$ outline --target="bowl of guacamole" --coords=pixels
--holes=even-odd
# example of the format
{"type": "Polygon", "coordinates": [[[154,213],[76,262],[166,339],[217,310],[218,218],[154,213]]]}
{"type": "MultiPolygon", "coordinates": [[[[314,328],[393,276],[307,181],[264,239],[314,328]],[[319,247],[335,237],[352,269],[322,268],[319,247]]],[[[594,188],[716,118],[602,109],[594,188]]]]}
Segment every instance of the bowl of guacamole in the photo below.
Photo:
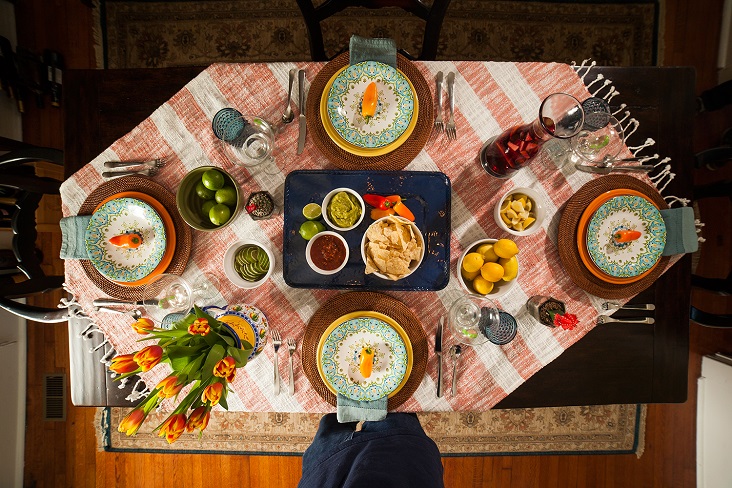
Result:
{"type": "Polygon", "coordinates": [[[321,206],[323,210],[322,216],[328,226],[336,230],[345,231],[353,229],[359,225],[364,218],[365,210],[365,204],[361,196],[353,190],[348,188],[336,188],[326,195],[321,206]]]}

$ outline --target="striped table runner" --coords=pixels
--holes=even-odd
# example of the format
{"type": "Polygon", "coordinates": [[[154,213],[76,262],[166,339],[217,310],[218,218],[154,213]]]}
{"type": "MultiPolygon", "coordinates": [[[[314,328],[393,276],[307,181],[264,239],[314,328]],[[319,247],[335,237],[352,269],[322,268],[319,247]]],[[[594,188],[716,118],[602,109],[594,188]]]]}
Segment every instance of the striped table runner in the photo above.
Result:
{"type": "MultiPolygon", "coordinates": [[[[579,289],[563,271],[556,247],[559,207],[593,176],[555,165],[549,157],[542,157],[507,181],[489,177],[476,161],[480,146],[492,136],[509,127],[535,120],[541,100],[553,92],[566,92],[581,100],[591,95],[572,67],[562,64],[473,62],[439,62],[416,63],[432,87],[435,73],[455,71],[457,141],[450,141],[443,135],[433,135],[419,155],[406,167],[408,171],[443,171],[452,181],[451,277],[449,285],[439,292],[398,292],[391,294],[409,306],[422,321],[430,341],[430,356],[425,377],[413,397],[398,409],[409,411],[488,410],[587,333],[594,325],[600,300],[579,289]],[[463,293],[456,278],[456,261],[464,249],[477,239],[504,237],[494,221],[492,212],[499,196],[514,186],[530,186],[542,195],[548,214],[541,231],[518,239],[520,266],[517,286],[499,301],[501,307],[516,317],[519,324],[517,339],[505,346],[486,345],[465,350],[460,360],[459,396],[436,398],[436,357],[431,355],[438,316],[445,315],[452,301],[463,293]],[[572,331],[546,328],[529,317],[523,305],[534,294],[550,295],[565,301],[569,310],[577,315],[581,324],[572,331]]],[[[102,183],[103,162],[110,160],[139,160],[171,155],[170,161],[154,179],[174,193],[178,183],[190,169],[209,164],[226,168],[239,182],[245,195],[258,190],[267,190],[282,203],[285,174],[294,169],[333,168],[309,138],[303,155],[296,156],[298,125],[292,122],[278,138],[277,164],[281,172],[275,175],[230,165],[211,129],[211,119],[220,108],[233,106],[245,114],[279,114],[283,107],[289,68],[305,68],[311,80],[321,65],[317,63],[273,63],[269,64],[215,64],[206,69],[153,114],[66,181],[61,188],[64,216],[75,215],[89,193],[102,183]]],[[[282,274],[282,217],[256,222],[244,214],[227,227],[213,233],[194,232],[192,258],[183,276],[192,279],[202,273],[219,275],[221,303],[253,303],[263,310],[283,337],[294,337],[300,343],[308,320],[324,301],[342,291],[297,289],[286,286],[282,274]],[[244,236],[264,243],[279,257],[271,280],[253,292],[236,289],[222,274],[221,263],[228,244],[244,236]]],[[[296,396],[272,394],[273,347],[267,346],[262,354],[238,373],[228,400],[230,410],[299,412],[328,412],[334,409],[314,392],[302,371],[296,371],[296,396]]],[[[91,300],[105,295],[88,279],[78,261],[66,261],[66,278],[69,289],[119,353],[129,353],[141,347],[127,317],[92,312],[91,300]]],[[[144,375],[144,380],[153,385],[168,373],[163,365],[144,375]]],[[[454,340],[446,335],[445,351],[454,340]]],[[[284,372],[285,361],[282,353],[279,361],[284,372]]],[[[450,360],[445,360],[446,372],[451,370],[450,360]]]]}

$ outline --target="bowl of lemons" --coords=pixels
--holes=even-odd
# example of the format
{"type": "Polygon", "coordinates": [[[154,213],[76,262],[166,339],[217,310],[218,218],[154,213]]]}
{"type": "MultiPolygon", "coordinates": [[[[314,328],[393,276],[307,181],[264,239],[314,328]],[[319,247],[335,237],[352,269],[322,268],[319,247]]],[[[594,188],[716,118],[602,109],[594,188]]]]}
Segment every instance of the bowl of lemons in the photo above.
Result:
{"type": "Polygon", "coordinates": [[[515,286],[517,277],[520,271],[518,258],[519,250],[515,242],[509,239],[483,239],[474,242],[465,249],[458,261],[457,276],[461,286],[467,293],[482,295],[491,298],[498,298],[503,296],[515,286]]]}
{"type": "Polygon", "coordinates": [[[202,166],[192,170],[184,177],[179,186],[176,195],[176,204],[182,217],[188,225],[195,229],[203,231],[213,231],[224,227],[234,220],[238,214],[242,198],[239,186],[231,175],[223,169],[212,166],[202,166]]]}

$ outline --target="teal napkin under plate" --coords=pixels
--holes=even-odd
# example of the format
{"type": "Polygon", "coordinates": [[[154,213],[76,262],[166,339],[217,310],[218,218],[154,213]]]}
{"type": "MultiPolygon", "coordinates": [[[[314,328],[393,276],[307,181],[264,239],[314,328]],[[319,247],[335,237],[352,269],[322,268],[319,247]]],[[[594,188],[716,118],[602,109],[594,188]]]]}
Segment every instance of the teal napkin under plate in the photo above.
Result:
{"type": "Polygon", "coordinates": [[[88,256],[85,244],[85,236],[87,227],[91,219],[91,215],[79,216],[61,218],[60,223],[62,239],[60,254],[60,259],[88,259],[88,256]]]}
{"type": "Polygon", "coordinates": [[[677,254],[692,253],[698,250],[698,239],[696,231],[693,208],[689,207],[678,207],[669,209],[659,210],[666,226],[666,244],[661,256],[669,256],[677,254]]]}
{"type": "Polygon", "coordinates": [[[359,401],[350,399],[338,393],[337,398],[337,419],[339,423],[343,423],[365,421],[380,421],[385,419],[387,415],[387,406],[388,400],[386,396],[379,399],[371,401],[359,401]]]}
{"type": "Polygon", "coordinates": [[[397,50],[395,40],[388,38],[364,38],[356,35],[352,35],[349,45],[349,61],[351,66],[366,61],[377,61],[391,66],[397,69],[397,50]]]}

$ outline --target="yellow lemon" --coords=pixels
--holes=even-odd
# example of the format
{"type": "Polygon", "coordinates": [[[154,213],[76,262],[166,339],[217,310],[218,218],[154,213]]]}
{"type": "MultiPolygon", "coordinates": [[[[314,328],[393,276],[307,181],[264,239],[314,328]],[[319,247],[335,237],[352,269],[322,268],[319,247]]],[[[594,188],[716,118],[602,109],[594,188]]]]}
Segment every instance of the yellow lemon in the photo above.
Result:
{"type": "Polygon", "coordinates": [[[493,250],[494,245],[490,243],[482,245],[475,251],[483,256],[485,261],[488,262],[498,262],[499,256],[495,253],[494,248],[493,250]]]}
{"type": "Polygon", "coordinates": [[[502,278],[503,281],[510,281],[516,278],[518,271],[518,261],[515,255],[509,259],[501,258],[498,263],[504,268],[504,275],[502,278]]]}
{"type": "Polygon", "coordinates": [[[477,270],[473,272],[468,272],[464,269],[461,269],[461,276],[467,281],[471,281],[476,277],[480,275],[480,269],[477,270]]]}
{"type": "Polygon", "coordinates": [[[477,253],[468,253],[463,260],[462,267],[464,270],[470,273],[474,272],[478,270],[482,267],[484,263],[484,259],[482,255],[477,253]]]}
{"type": "Polygon", "coordinates": [[[499,239],[494,245],[493,249],[497,255],[501,258],[509,259],[519,253],[519,250],[515,242],[509,239],[499,239]]]}
{"type": "Polygon", "coordinates": [[[479,276],[473,280],[472,285],[475,292],[480,294],[485,295],[491,292],[494,286],[492,282],[485,280],[483,277],[479,276]]]}
{"type": "Polygon", "coordinates": [[[504,275],[504,269],[500,264],[496,263],[488,262],[483,265],[480,270],[482,278],[488,281],[493,282],[497,282],[501,280],[504,275]]]}

